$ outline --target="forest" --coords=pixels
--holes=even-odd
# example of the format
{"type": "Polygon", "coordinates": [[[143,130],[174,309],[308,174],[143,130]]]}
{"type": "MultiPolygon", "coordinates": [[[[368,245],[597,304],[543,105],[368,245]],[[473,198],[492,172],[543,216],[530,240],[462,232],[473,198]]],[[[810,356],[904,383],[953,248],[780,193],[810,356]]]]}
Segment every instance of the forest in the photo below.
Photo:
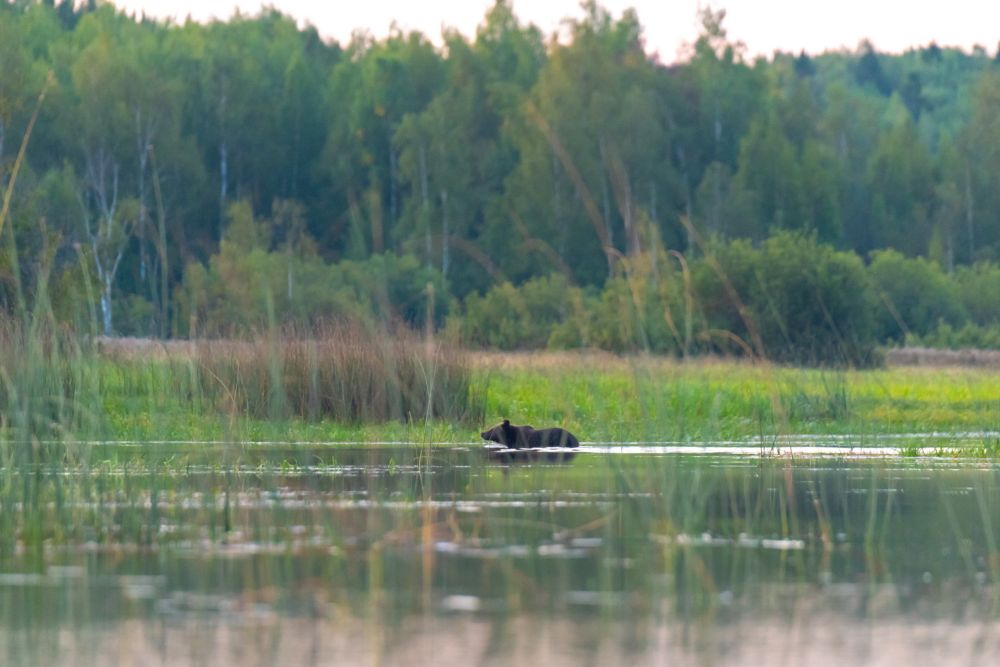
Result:
{"type": "Polygon", "coordinates": [[[162,22],[125,14],[108,2],[10,0],[0,3],[0,184],[10,199],[0,217],[0,307],[12,316],[44,298],[57,320],[97,334],[189,338],[239,335],[276,324],[312,324],[341,319],[391,322],[448,333],[467,346],[506,349],[587,347],[684,355],[717,351],[755,354],[800,363],[872,363],[879,345],[906,343],[1000,348],[1000,52],[928,44],[901,54],[881,53],[867,41],[848,51],[749,58],[736,35],[726,33],[724,10],[705,9],[684,58],[669,64],[645,50],[640,17],[629,11],[615,18],[594,1],[585,2],[557,39],[518,19],[507,0],[497,0],[472,38],[446,31],[438,45],[427,35],[397,31],[380,41],[362,33],[341,45],[273,9],[207,24],[162,22]]]}

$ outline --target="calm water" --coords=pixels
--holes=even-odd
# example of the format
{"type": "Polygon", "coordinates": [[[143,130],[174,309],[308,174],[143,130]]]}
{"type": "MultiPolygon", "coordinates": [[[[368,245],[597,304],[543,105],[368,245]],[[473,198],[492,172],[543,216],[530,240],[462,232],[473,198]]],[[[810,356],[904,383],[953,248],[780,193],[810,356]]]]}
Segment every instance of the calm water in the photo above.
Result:
{"type": "Polygon", "coordinates": [[[588,448],[569,461],[495,462],[478,447],[459,448],[202,445],[196,455],[165,453],[163,467],[121,463],[125,449],[108,448],[108,464],[85,474],[61,474],[59,497],[44,510],[56,533],[0,558],[0,660],[3,664],[312,665],[611,665],[996,664],[1000,659],[1000,468],[989,462],[949,459],[787,455],[780,456],[693,454],[660,448],[588,448]]]}

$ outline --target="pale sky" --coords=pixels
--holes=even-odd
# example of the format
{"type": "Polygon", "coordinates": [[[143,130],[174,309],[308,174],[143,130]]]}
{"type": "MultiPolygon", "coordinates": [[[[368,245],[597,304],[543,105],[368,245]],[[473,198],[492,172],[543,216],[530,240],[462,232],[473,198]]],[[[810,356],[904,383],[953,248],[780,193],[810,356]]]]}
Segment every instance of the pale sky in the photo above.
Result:
{"type": "MultiPolygon", "coordinates": [[[[731,39],[745,42],[750,55],[770,55],[774,50],[818,52],[842,47],[855,48],[861,39],[869,38],[880,51],[897,52],[934,41],[943,46],[959,46],[968,50],[978,43],[994,54],[1000,35],[1000,3],[996,0],[719,0],[706,4],[727,9],[726,25],[731,39]]],[[[403,29],[417,29],[438,42],[442,25],[456,28],[471,36],[494,0],[327,0],[274,0],[268,3],[301,21],[314,24],[322,35],[346,43],[354,29],[366,29],[378,38],[386,35],[393,20],[403,29]]],[[[679,48],[695,39],[698,31],[696,15],[700,0],[605,0],[600,3],[618,17],[625,8],[634,6],[645,29],[647,51],[658,52],[664,62],[676,61],[679,48]]],[[[238,5],[244,12],[255,13],[263,3],[255,0],[113,0],[117,6],[159,17],[173,17],[181,21],[189,15],[195,19],[228,18],[238,5]]],[[[513,0],[514,11],[522,21],[534,23],[547,34],[557,29],[562,18],[582,16],[578,0],[513,0]]]]}

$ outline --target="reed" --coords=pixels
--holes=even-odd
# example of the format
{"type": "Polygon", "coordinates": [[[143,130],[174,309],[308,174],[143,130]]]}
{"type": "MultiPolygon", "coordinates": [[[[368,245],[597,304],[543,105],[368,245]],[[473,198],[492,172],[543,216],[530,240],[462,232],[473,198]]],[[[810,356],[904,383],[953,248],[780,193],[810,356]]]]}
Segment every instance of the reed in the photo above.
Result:
{"type": "Polygon", "coordinates": [[[29,318],[27,322],[0,319],[0,424],[3,428],[5,463],[37,463],[62,450],[62,445],[76,434],[94,429],[101,419],[98,371],[91,352],[80,338],[44,319],[29,318]]]}
{"type": "Polygon", "coordinates": [[[68,476],[67,471],[80,470],[89,459],[89,446],[77,439],[78,434],[95,431],[102,419],[97,365],[89,349],[73,334],[57,327],[37,312],[24,320],[0,320],[0,559],[18,549],[41,549],[43,544],[54,539],[64,540],[81,526],[68,502],[81,490],[80,479],[68,476]]]}
{"type": "Polygon", "coordinates": [[[258,418],[282,418],[329,419],[342,422],[365,423],[393,421],[414,422],[440,419],[460,423],[482,422],[485,398],[475,384],[471,365],[464,352],[403,329],[379,333],[354,324],[350,325],[328,325],[315,331],[282,329],[245,341],[207,341],[194,344],[193,365],[202,395],[216,407],[228,412],[258,418]]]}

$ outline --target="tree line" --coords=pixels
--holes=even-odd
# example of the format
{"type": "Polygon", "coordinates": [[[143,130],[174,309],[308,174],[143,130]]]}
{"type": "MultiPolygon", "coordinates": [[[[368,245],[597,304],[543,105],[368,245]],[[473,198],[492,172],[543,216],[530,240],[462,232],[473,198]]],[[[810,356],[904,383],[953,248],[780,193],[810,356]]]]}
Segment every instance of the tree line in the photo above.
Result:
{"type": "MultiPolygon", "coordinates": [[[[7,184],[36,106],[37,119],[18,178],[0,254],[0,302],[13,312],[45,289],[59,318],[85,318],[101,333],[178,336],[233,332],[269,321],[375,316],[449,328],[486,345],[492,333],[475,334],[472,319],[500,289],[519,295],[542,283],[565,285],[561,309],[623,289],[636,299],[635,275],[647,275],[654,286],[688,280],[694,316],[676,317],[708,341],[719,326],[752,348],[755,336],[785,335],[706,315],[712,275],[721,276],[722,257],[767,258],[753,274],[719,277],[719,298],[729,304],[753,284],[766,284],[767,262],[794,264],[773,249],[804,246],[817,254],[803,266],[845,261],[861,271],[875,310],[888,312],[895,325],[860,327],[874,340],[940,335],[940,327],[993,326],[969,309],[928,321],[907,321],[874,269],[889,256],[959,287],[967,275],[992,275],[1000,241],[1000,63],[982,47],[969,52],[931,44],[892,56],[865,41],[854,50],[750,59],[725,29],[723,11],[706,10],[684,58],[669,65],[645,50],[640,18],[630,10],[618,17],[587,1],[559,40],[517,19],[507,0],[497,0],[472,38],[446,31],[439,47],[421,33],[396,31],[380,41],[362,33],[342,45],[272,9],[207,24],[154,21],[96,2],[9,0],[0,4],[0,181],[7,184]]],[[[544,344],[603,344],[579,333],[596,329],[576,322],[544,344]]],[[[854,311],[852,279],[828,286],[854,311]]],[[[820,321],[836,330],[837,318],[819,313],[820,321]]],[[[640,334],[629,345],[655,340],[640,334]]]]}

